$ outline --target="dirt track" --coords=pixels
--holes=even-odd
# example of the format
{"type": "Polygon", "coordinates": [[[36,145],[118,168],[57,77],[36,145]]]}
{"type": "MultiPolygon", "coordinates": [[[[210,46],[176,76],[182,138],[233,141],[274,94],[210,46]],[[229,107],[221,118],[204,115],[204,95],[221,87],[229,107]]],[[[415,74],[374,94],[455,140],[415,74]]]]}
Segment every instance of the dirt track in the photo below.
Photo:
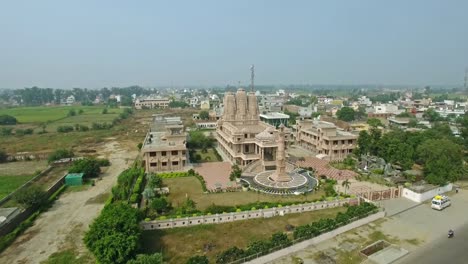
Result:
{"type": "Polygon", "coordinates": [[[86,252],[82,239],[85,231],[94,218],[98,216],[104,205],[104,200],[110,192],[120,172],[127,168],[136,156],[138,152],[125,150],[114,140],[103,145],[99,153],[109,158],[111,165],[103,175],[102,180],[96,182],[96,186],[77,192],[67,192],[62,195],[47,212],[41,214],[35,222],[34,226],[30,227],[26,232],[16,239],[14,243],[2,253],[0,255],[0,263],[39,263],[47,259],[51,254],[65,249],[74,248],[77,252],[82,253],[86,252]]]}

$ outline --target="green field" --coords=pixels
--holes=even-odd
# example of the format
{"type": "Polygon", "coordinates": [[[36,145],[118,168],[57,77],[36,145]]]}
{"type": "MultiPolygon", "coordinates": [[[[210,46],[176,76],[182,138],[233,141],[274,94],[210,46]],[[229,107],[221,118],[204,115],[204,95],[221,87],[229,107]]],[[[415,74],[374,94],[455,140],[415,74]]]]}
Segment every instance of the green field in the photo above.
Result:
{"type": "Polygon", "coordinates": [[[15,176],[7,175],[0,175],[0,199],[4,198],[6,196],[28,181],[34,177],[34,175],[13,175],[15,176]]]}
{"type": "Polygon", "coordinates": [[[145,231],[143,233],[142,245],[145,253],[151,253],[162,252],[167,263],[185,263],[190,256],[197,255],[205,255],[214,263],[216,255],[233,246],[245,248],[250,242],[270,238],[273,233],[286,231],[285,228],[288,225],[296,226],[303,225],[316,221],[322,218],[334,218],[338,212],[342,212],[347,211],[345,207],[334,208],[296,214],[291,214],[269,218],[240,221],[222,224],[201,225],[189,227],[159,230],[145,231]],[[211,244],[211,250],[204,252],[207,244],[211,244]]]}
{"type": "MultiPolygon", "coordinates": [[[[21,123],[39,123],[50,122],[62,119],[67,117],[69,110],[73,109],[77,112],[77,116],[79,110],[83,110],[83,115],[94,115],[101,114],[104,106],[42,106],[37,107],[19,107],[4,109],[0,109],[0,115],[10,115],[15,117],[21,123]]],[[[114,108],[116,109],[109,109],[109,113],[113,112],[117,114],[122,112],[122,109],[114,108]]]]}

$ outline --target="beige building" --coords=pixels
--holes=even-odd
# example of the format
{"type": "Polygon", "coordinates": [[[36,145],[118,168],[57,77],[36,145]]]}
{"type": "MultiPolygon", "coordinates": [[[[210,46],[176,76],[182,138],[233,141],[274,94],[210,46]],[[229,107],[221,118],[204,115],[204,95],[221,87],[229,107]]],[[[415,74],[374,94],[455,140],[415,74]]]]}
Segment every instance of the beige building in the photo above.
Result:
{"type": "MultiPolygon", "coordinates": [[[[278,135],[279,131],[273,126],[260,121],[257,100],[256,96],[254,92],[247,92],[240,87],[236,93],[226,92],[223,103],[224,105],[224,112],[221,118],[218,122],[216,137],[220,148],[232,162],[242,167],[252,163],[258,161],[262,168],[274,169],[276,166],[276,157],[278,146],[278,135]]],[[[286,140],[290,137],[290,133],[286,130],[285,135],[286,140]]]]}
{"type": "Polygon", "coordinates": [[[147,172],[175,171],[179,171],[184,169],[188,162],[188,153],[186,145],[187,135],[181,120],[179,117],[167,117],[155,116],[153,124],[145,139],[141,150],[145,166],[147,172]]]}
{"type": "Polygon", "coordinates": [[[143,98],[139,99],[136,99],[135,103],[135,107],[136,109],[149,108],[165,108],[169,107],[170,100],[167,98],[143,98]]]}
{"type": "Polygon", "coordinates": [[[311,120],[302,120],[297,123],[295,130],[296,143],[312,151],[316,152],[318,157],[329,160],[342,160],[357,147],[357,140],[358,136],[351,133],[340,130],[332,123],[323,121],[311,120]]]}

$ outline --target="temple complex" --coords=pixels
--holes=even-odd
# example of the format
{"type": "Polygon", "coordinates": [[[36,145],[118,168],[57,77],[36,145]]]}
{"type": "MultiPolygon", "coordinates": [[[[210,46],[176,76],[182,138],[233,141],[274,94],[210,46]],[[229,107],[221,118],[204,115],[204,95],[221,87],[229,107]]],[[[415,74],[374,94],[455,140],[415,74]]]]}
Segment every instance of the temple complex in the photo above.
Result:
{"type": "MultiPolygon", "coordinates": [[[[226,92],[224,99],[224,112],[220,120],[218,121],[216,137],[220,148],[229,158],[234,163],[244,167],[254,162],[258,162],[262,169],[275,169],[277,165],[275,160],[277,156],[278,146],[282,143],[276,140],[279,132],[274,126],[260,121],[257,100],[256,96],[254,92],[246,92],[243,88],[239,88],[236,93],[226,92]]],[[[290,132],[283,127],[284,138],[287,143],[290,136],[290,132]]],[[[287,147],[284,141],[283,148],[287,147]]]]}

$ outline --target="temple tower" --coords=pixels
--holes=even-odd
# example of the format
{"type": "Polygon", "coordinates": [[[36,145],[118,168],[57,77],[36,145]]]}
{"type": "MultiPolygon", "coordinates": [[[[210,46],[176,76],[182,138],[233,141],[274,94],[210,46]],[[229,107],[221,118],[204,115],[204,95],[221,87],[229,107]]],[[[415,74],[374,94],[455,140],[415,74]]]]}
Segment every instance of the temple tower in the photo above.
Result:
{"type": "Polygon", "coordinates": [[[224,98],[224,107],[223,120],[233,120],[235,119],[236,111],[236,102],[234,94],[231,92],[227,92],[224,98]]]}
{"type": "Polygon", "coordinates": [[[247,118],[247,114],[248,108],[247,110],[248,105],[247,100],[247,96],[245,91],[243,88],[239,88],[236,94],[236,105],[235,116],[237,121],[245,121],[247,118]]]}

